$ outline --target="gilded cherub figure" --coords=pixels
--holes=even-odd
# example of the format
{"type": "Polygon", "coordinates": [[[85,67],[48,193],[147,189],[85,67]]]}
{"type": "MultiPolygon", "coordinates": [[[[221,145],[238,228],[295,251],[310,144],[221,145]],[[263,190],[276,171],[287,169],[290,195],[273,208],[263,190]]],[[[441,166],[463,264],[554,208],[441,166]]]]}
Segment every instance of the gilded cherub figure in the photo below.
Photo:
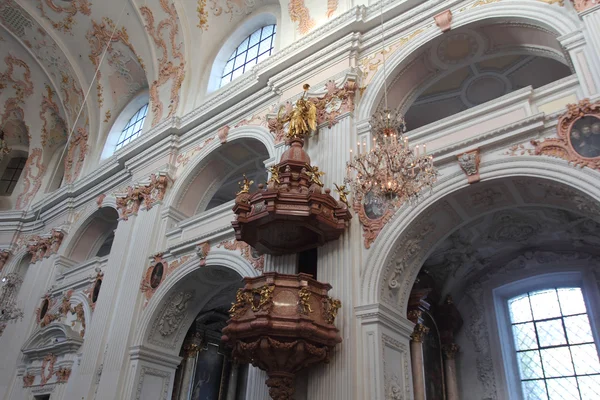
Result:
{"type": "Polygon", "coordinates": [[[254,185],[254,181],[247,178],[245,174],[243,174],[243,180],[237,183],[240,185],[240,190],[236,195],[244,194],[250,192],[250,188],[253,183],[254,185]]]}
{"type": "Polygon", "coordinates": [[[346,185],[344,185],[338,186],[338,185],[334,183],[335,187],[335,191],[338,193],[340,200],[348,206],[349,206],[347,195],[350,193],[348,189],[347,191],[346,185]]]}
{"type": "Polygon", "coordinates": [[[313,182],[322,187],[324,184],[320,178],[321,176],[325,175],[325,173],[319,170],[318,166],[312,166],[308,164],[306,164],[306,173],[310,178],[312,183],[313,182]]]}
{"type": "Polygon", "coordinates": [[[273,167],[268,168],[268,170],[271,174],[271,176],[267,183],[274,183],[279,184],[281,183],[279,177],[279,167],[275,166],[271,166],[273,167]]]}
{"type": "Polygon", "coordinates": [[[295,106],[289,114],[281,116],[281,112],[285,107],[280,108],[277,118],[278,122],[282,124],[289,122],[288,132],[286,133],[287,139],[300,138],[307,136],[317,128],[317,112],[316,105],[305,97],[310,86],[307,84],[303,85],[304,92],[301,98],[297,101],[295,106]]]}

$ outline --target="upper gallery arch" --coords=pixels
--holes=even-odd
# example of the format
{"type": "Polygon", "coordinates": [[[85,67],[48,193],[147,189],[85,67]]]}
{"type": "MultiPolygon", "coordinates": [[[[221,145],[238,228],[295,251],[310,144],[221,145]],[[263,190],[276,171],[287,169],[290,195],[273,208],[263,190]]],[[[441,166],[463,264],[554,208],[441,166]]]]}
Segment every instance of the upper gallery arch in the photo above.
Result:
{"type": "MultiPolygon", "coordinates": [[[[488,60],[502,56],[522,56],[543,57],[552,60],[552,65],[562,64],[569,68],[570,62],[557,38],[579,29],[579,22],[560,8],[541,3],[518,1],[507,4],[494,3],[481,7],[469,9],[452,23],[452,29],[444,34],[438,29],[417,28],[398,40],[389,40],[391,52],[386,54],[386,77],[382,68],[376,68],[368,73],[363,85],[367,86],[359,112],[359,120],[367,120],[376,108],[380,106],[383,98],[384,78],[390,86],[389,93],[396,91],[396,97],[390,100],[390,106],[399,107],[406,111],[419,94],[424,92],[444,75],[449,75],[463,67],[483,61],[492,69],[502,70],[496,64],[504,66],[510,70],[511,66],[507,59],[495,62],[488,60]],[[510,28],[514,35],[499,35],[496,29],[502,26],[510,28]],[[408,79],[411,71],[419,74],[408,79]]],[[[504,91],[510,85],[500,71],[498,75],[503,84],[504,91]]],[[[515,64],[528,61],[514,59],[516,71],[521,65],[515,64]]],[[[370,63],[382,62],[379,54],[370,63]]],[[[477,77],[466,77],[473,81],[477,77]]]]}

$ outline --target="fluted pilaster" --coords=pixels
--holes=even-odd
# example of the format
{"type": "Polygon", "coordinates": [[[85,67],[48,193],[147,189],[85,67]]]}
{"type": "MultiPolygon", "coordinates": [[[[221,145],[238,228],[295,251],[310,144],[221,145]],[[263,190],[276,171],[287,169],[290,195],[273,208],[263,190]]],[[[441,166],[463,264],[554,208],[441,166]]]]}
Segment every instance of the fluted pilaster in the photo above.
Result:
{"type": "Polygon", "coordinates": [[[264,272],[271,272],[273,271],[286,274],[297,274],[297,254],[293,254],[283,255],[277,256],[269,255],[265,255],[265,261],[264,272]]]}
{"type": "Polygon", "coordinates": [[[594,71],[594,74],[597,78],[597,85],[600,84],[599,79],[600,81],[600,5],[598,5],[585,11],[580,14],[585,26],[586,36],[589,51],[587,53],[590,58],[591,67],[594,71]]]}
{"type": "MultiPolygon", "coordinates": [[[[352,353],[354,346],[354,288],[358,266],[354,264],[360,260],[362,249],[352,244],[361,242],[355,235],[360,235],[358,218],[353,218],[347,231],[336,241],[330,242],[318,249],[318,280],[332,284],[331,296],[340,299],[342,303],[335,324],[339,329],[343,342],[335,348],[330,363],[312,368],[308,373],[307,399],[315,400],[322,399],[332,400],[337,399],[343,400],[352,399],[354,395],[353,385],[349,383],[354,381],[354,361],[352,353]]],[[[349,152],[355,136],[352,124],[352,117],[348,115],[330,129],[322,128],[318,136],[311,139],[308,150],[314,165],[318,165],[326,174],[323,178],[326,188],[335,188],[334,183],[341,185],[346,174],[346,163],[349,158],[349,152]]],[[[335,199],[338,195],[332,192],[335,199]]]]}
{"type": "Polygon", "coordinates": [[[130,238],[127,255],[124,259],[122,264],[111,266],[122,269],[122,276],[116,289],[112,304],[118,304],[119,308],[113,311],[110,322],[110,328],[107,338],[107,352],[103,364],[102,374],[99,385],[97,398],[105,399],[120,398],[120,391],[127,374],[129,340],[141,308],[141,300],[139,285],[144,271],[148,263],[148,257],[154,252],[157,232],[152,228],[160,221],[161,205],[155,205],[152,209],[142,212],[129,222],[134,224],[130,238]]]}

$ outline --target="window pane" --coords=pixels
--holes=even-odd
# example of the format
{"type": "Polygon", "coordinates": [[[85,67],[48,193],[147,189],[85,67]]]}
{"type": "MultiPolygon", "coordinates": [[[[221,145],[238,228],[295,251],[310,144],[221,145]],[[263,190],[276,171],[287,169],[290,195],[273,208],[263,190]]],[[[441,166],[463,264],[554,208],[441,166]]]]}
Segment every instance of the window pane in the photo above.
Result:
{"type": "Polygon", "coordinates": [[[577,378],[579,385],[580,392],[583,399],[600,399],[600,375],[591,376],[579,377],[577,378]]]}
{"type": "Polygon", "coordinates": [[[546,381],[547,383],[549,398],[551,400],[569,400],[573,399],[580,400],[576,379],[574,378],[560,378],[558,379],[550,379],[546,381]]]}
{"type": "Polygon", "coordinates": [[[543,378],[543,374],[541,362],[538,350],[534,351],[530,351],[518,353],[517,354],[522,379],[530,379],[543,378]]]}
{"type": "Polygon", "coordinates": [[[547,400],[548,398],[546,392],[545,380],[533,380],[531,381],[523,381],[522,384],[524,399],[529,400],[547,400]]]}
{"type": "Polygon", "coordinates": [[[587,344],[585,345],[572,346],[571,349],[572,354],[576,372],[578,375],[600,373],[600,361],[599,363],[596,347],[594,344],[587,344]]]}
{"type": "Polygon", "coordinates": [[[587,343],[593,342],[594,340],[592,335],[591,328],[587,314],[582,315],[574,316],[564,318],[565,325],[568,339],[570,344],[587,343]]]}
{"type": "Polygon", "coordinates": [[[272,52],[272,44],[276,29],[274,25],[270,25],[257,30],[247,37],[238,47],[235,52],[231,55],[230,60],[233,64],[227,63],[223,71],[220,86],[226,84],[250,69],[254,65],[258,62],[270,56],[272,52]]]}
{"type": "Polygon", "coordinates": [[[558,318],[560,319],[548,320],[549,321],[536,322],[536,326],[539,338],[539,343],[541,347],[554,346],[558,345],[567,344],[566,338],[562,324],[562,319],[558,318]]]}
{"type": "Polygon", "coordinates": [[[138,110],[134,114],[128,122],[124,128],[120,136],[117,144],[115,149],[119,149],[126,145],[139,136],[142,130],[145,119],[147,115],[148,107],[147,103],[138,110]]]}
{"type": "Polygon", "coordinates": [[[514,323],[524,322],[531,321],[532,319],[531,309],[529,300],[529,296],[527,294],[516,298],[509,300],[509,306],[511,317],[511,321],[514,323]]]}
{"type": "Polygon", "coordinates": [[[518,324],[513,326],[513,333],[515,337],[515,344],[516,350],[528,350],[537,348],[537,340],[535,331],[534,324],[530,322],[531,323],[518,324]]]}
{"type": "Polygon", "coordinates": [[[530,299],[534,318],[537,320],[556,317],[560,317],[560,309],[556,292],[556,289],[541,291],[530,294],[530,299]]]}
{"type": "Polygon", "coordinates": [[[557,290],[563,315],[570,315],[577,314],[586,313],[586,309],[585,304],[582,293],[580,288],[561,288],[557,290]]]}
{"type": "Polygon", "coordinates": [[[541,350],[541,354],[543,363],[543,367],[546,378],[551,377],[557,377],[574,375],[573,367],[569,350],[567,346],[541,350]]]}

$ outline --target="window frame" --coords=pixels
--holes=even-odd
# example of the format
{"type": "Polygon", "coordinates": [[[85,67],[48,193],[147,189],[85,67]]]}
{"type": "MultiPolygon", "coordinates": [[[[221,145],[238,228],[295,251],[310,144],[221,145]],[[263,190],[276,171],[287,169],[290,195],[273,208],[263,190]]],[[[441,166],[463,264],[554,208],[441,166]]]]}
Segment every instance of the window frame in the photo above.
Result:
{"type": "Polygon", "coordinates": [[[125,147],[140,137],[143,132],[144,125],[148,115],[149,107],[149,102],[143,105],[132,114],[123,128],[117,140],[115,147],[115,152],[125,147]],[[125,133],[129,128],[134,127],[138,122],[142,122],[138,130],[134,130],[130,133],[125,133]],[[144,110],[143,115],[139,114],[144,110]],[[133,121],[135,117],[137,119],[133,121]]]}
{"type": "Polygon", "coordinates": [[[8,160],[4,167],[0,176],[0,181],[5,182],[10,182],[6,188],[10,188],[10,186],[14,181],[14,185],[9,193],[3,190],[0,194],[0,196],[5,197],[11,197],[15,192],[15,190],[19,184],[25,170],[27,164],[28,156],[20,154],[12,154],[8,156],[8,160]],[[20,169],[21,161],[19,161],[16,168],[12,168],[13,172],[11,178],[6,180],[3,178],[9,168],[9,166],[12,161],[17,159],[22,161],[23,165],[20,169]],[[16,171],[20,171],[15,181],[13,179],[16,171]]]}
{"type": "MultiPolygon", "coordinates": [[[[507,399],[523,399],[522,387],[512,329],[512,322],[510,316],[508,301],[517,296],[530,292],[552,288],[573,287],[581,288],[596,347],[600,358],[599,338],[596,317],[598,291],[595,278],[592,273],[586,269],[574,269],[531,275],[505,284],[492,289],[492,296],[495,325],[497,329],[496,339],[501,358],[495,365],[496,372],[503,372],[507,399]]],[[[497,374],[498,379],[502,376],[497,374]]]]}

